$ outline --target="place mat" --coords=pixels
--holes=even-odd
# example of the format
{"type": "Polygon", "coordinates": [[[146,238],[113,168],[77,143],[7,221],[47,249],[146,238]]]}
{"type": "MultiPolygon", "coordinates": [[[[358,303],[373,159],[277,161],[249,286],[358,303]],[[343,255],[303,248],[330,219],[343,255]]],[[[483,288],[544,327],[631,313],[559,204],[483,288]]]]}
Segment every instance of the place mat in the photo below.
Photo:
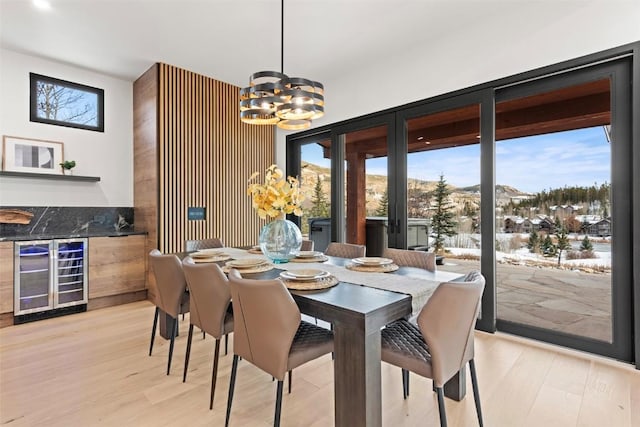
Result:
{"type": "Polygon", "coordinates": [[[398,265],[394,264],[372,265],[365,265],[353,263],[349,263],[344,266],[349,270],[361,272],[371,272],[384,273],[393,272],[399,269],[398,265]]]}
{"type": "Polygon", "coordinates": [[[206,257],[191,257],[194,263],[208,263],[226,261],[231,259],[230,255],[226,254],[222,255],[206,257]]]}
{"type": "MultiPolygon", "coordinates": [[[[245,274],[258,273],[264,272],[272,270],[275,266],[270,263],[265,263],[253,267],[247,268],[235,268],[241,275],[245,274]]],[[[230,267],[226,265],[222,269],[224,273],[228,273],[234,267],[230,267]]]]}
{"type": "Polygon", "coordinates": [[[280,278],[287,288],[291,290],[315,290],[326,289],[334,286],[338,284],[339,280],[331,275],[320,279],[304,280],[288,280],[280,278]]]}
{"type": "Polygon", "coordinates": [[[262,250],[258,248],[252,248],[246,251],[249,253],[252,254],[262,254],[262,250]]]}
{"type": "Polygon", "coordinates": [[[325,262],[329,260],[328,256],[323,255],[319,256],[313,257],[304,257],[302,258],[296,257],[289,260],[290,262],[301,263],[325,262]]]}

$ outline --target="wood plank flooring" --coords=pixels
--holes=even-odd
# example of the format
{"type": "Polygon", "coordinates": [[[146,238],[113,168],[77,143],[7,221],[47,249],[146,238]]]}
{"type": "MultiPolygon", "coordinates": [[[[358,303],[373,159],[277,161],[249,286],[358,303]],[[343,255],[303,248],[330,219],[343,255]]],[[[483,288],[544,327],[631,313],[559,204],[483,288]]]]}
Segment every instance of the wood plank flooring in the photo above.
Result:
{"type": "MultiPolygon", "coordinates": [[[[176,342],[171,376],[165,376],[168,342],[157,336],[153,356],[147,356],[154,307],[145,301],[0,329],[0,425],[13,427],[58,426],[223,426],[232,355],[221,356],[214,409],[208,410],[209,391],[214,339],[195,334],[187,383],[181,383],[189,317],[180,322],[180,335],[176,342]]],[[[476,333],[476,362],[486,426],[614,426],[640,426],[640,373],[627,364],[505,335],[476,333]]],[[[282,426],[333,426],[333,375],[331,357],[327,356],[294,370],[293,392],[284,396],[282,426]]],[[[411,375],[411,396],[403,401],[400,369],[382,364],[383,424],[387,426],[439,426],[437,404],[430,382],[415,375],[411,375]]],[[[267,374],[241,360],[239,367],[231,426],[272,426],[276,385],[267,374]]],[[[477,426],[470,382],[467,397],[463,402],[446,401],[450,426],[477,426]]]]}

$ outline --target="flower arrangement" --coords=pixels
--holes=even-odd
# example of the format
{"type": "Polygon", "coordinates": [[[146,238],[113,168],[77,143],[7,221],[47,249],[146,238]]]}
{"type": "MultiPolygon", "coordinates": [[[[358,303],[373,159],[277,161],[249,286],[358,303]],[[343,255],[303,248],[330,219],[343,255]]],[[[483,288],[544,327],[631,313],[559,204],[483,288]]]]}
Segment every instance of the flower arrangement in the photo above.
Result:
{"type": "Polygon", "coordinates": [[[285,179],[282,171],[277,165],[273,164],[266,169],[265,178],[264,183],[254,182],[260,173],[255,171],[248,180],[247,194],[252,197],[252,205],[261,219],[271,218],[275,218],[285,214],[293,214],[297,216],[302,216],[301,204],[305,199],[305,195],[301,189],[299,179],[289,176],[285,179]]]}

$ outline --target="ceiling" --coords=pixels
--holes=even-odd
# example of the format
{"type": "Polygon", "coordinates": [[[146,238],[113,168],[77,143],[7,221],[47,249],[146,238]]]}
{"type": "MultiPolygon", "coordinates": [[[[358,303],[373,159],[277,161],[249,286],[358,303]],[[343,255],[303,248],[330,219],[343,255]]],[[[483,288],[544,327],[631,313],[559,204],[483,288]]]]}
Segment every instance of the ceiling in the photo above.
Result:
{"type": "MultiPolygon", "coordinates": [[[[276,0],[49,0],[52,6],[47,12],[36,9],[30,0],[0,0],[0,45],[4,48],[66,63],[133,81],[155,62],[165,62],[239,86],[245,86],[251,73],[262,70],[280,70],[280,2],[276,0]]],[[[437,41],[464,30],[469,32],[485,18],[498,22],[508,22],[509,17],[522,16],[523,7],[532,8],[530,0],[286,0],[284,4],[284,72],[292,76],[301,76],[322,82],[333,79],[346,69],[362,67],[404,50],[422,47],[425,53],[437,46],[437,41]]]]}

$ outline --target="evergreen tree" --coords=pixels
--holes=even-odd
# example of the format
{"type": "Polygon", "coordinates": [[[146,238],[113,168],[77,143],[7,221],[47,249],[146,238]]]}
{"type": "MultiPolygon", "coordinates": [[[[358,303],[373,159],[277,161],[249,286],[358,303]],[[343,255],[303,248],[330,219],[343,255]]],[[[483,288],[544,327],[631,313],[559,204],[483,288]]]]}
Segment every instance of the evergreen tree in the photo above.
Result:
{"type": "Polygon", "coordinates": [[[431,224],[432,232],[435,236],[435,240],[433,246],[436,253],[442,253],[444,249],[445,236],[453,236],[457,234],[456,228],[457,224],[454,219],[453,206],[449,200],[449,197],[451,193],[442,174],[440,177],[434,195],[434,205],[435,211],[431,218],[431,224]]]}
{"type": "Polygon", "coordinates": [[[388,189],[385,188],[385,190],[379,202],[378,208],[377,208],[375,212],[375,216],[382,217],[387,217],[388,215],[388,189]]]}
{"type": "Polygon", "coordinates": [[[591,251],[593,250],[593,246],[587,235],[585,235],[580,247],[580,251],[591,251]]]}
{"type": "Polygon", "coordinates": [[[535,229],[531,231],[527,245],[527,247],[530,251],[532,253],[536,253],[539,251],[540,243],[540,238],[538,234],[535,229]]]}
{"type": "Polygon", "coordinates": [[[546,235],[545,239],[542,241],[541,248],[542,252],[544,256],[554,256],[555,254],[555,246],[550,236],[551,235],[546,235]]]}
{"type": "Polygon", "coordinates": [[[322,181],[319,175],[317,175],[316,183],[314,187],[312,202],[312,206],[309,213],[310,217],[330,217],[330,204],[327,200],[327,197],[323,190],[322,185],[322,181]]]}
{"type": "Polygon", "coordinates": [[[567,232],[565,228],[561,228],[556,236],[557,242],[555,246],[558,257],[558,267],[560,266],[562,253],[565,250],[569,250],[571,247],[568,237],[567,232]]]}

